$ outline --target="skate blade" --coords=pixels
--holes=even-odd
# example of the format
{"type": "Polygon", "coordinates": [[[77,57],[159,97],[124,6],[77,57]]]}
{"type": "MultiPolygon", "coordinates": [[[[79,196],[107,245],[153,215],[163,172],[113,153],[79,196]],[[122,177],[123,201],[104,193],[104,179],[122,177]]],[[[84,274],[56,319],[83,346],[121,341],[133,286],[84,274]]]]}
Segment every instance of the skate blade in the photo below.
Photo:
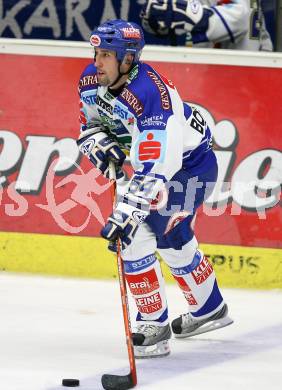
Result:
{"type": "Polygon", "coordinates": [[[230,317],[226,316],[226,317],[212,321],[203,325],[194,331],[192,332],[180,334],[174,334],[175,338],[185,338],[209,332],[218,329],[225,327],[232,324],[234,322],[230,317]]]}
{"type": "Polygon", "coordinates": [[[134,355],[136,359],[156,358],[163,357],[164,357],[170,354],[170,349],[169,345],[168,340],[164,340],[154,345],[148,346],[134,346],[134,355]]]}

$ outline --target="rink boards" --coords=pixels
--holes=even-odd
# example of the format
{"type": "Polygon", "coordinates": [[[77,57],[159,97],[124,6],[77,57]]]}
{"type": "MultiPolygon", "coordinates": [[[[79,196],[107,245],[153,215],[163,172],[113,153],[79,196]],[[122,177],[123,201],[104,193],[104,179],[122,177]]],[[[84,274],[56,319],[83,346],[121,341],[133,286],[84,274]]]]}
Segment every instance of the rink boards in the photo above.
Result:
{"type": "MultiPolygon", "coordinates": [[[[0,235],[1,246],[0,255],[0,269],[4,271],[17,272],[37,273],[42,274],[104,279],[118,278],[116,260],[115,255],[107,250],[106,241],[100,238],[55,236],[36,234],[2,233],[0,235]]],[[[281,249],[202,244],[201,248],[214,266],[220,285],[227,287],[265,289],[282,288],[282,253],[281,249]]],[[[167,266],[162,261],[162,267],[166,280],[172,282],[172,277],[167,266]]]]}
{"type": "MultiPolygon", "coordinates": [[[[81,160],[75,143],[78,133],[78,99],[76,89],[77,81],[84,66],[91,61],[92,52],[87,43],[20,40],[2,39],[0,47],[0,75],[3,97],[0,101],[0,191],[1,216],[0,221],[0,269],[18,272],[31,272],[101,278],[117,277],[115,257],[107,251],[105,243],[99,237],[99,232],[112,207],[107,183],[97,178],[86,160],[81,160]],[[59,156],[57,163],[53,156],[59,156]]],[[[280,197],[281,171],[281,112],[282,90],[281,81],[282,55],[278,53],[255,53],[215,50],[200,50],[165,47],[158,48],[147,46],[142,59],[153,64],[159,72],[171,78],[183,99],[198,106],[203,112],[213,130],[220,175],[219,186],[213,202],[207,202],[198,214],[196,224],[197,236],[202,248],[216,269],[221,285],[232,287],[282,288],[281,209],[280,197]]],[[[164,267],[165,276],[171,280],[168,270],[164,267]]]]}

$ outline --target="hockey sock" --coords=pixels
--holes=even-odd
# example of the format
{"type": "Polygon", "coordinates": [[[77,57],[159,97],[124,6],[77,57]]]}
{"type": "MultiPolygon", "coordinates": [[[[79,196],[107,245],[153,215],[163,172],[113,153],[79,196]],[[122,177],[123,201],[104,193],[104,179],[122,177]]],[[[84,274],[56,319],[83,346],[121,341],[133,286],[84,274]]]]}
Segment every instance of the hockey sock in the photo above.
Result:
{"type": "Polygon", "coordinates": [[[173,276],[181,289],[189,305],[191,314],[196,317],[202,317],[209,316],[220,309],[224,302],[216,281],[215,273],[211,264],[201,251],[197,250],[194,256],[192,263],[186,266],[178,267],[170,267],[173,276]]]}
{"type": "Polygon", "coordinates": [[[166,325],[168,322],[168,317],[167,304],[164,285],[164,280],[159,262],[154,254],[149,255],[140,259],[132,261],[124,261],[125,272],[125,276],[132,295],[135,300],[138,310],[137,321],[149,321],[155,324],[162,325],[166,325]]]}

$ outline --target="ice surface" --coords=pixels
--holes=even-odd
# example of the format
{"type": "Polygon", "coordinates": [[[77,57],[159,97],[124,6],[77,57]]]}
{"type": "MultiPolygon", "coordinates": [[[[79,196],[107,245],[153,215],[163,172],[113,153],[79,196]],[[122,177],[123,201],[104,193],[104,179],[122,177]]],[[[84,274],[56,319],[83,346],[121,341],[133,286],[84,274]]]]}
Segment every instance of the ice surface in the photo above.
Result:
{"type": "MultiPolygon", "coordinates": [[[[18,275],[4,273],[0,275],[0,390],[64,390],[61,384],[62,378],[79,378],[81,390],[101,390],[101,376],[105,373],[123,375],[128,373],[129,369],[122,317],[118,281],[108,282],[89,280],[18,275]]],[[[230,314],[235,322],[231,326],[189,339],[171,339],[171,355],[165,358],[137,361],[138,389],[151,390],[278,390],[282,390],[282,291],[256,291],[223,289],[223,293],[230,309],[230,314]]],[[[174,285],[168,285],[167,290],[170,320],[186,310],[186,303],[179,289],[174,285]]],[[[131,312],[135,314],[135,308],[130,300],[131,312]]]]}

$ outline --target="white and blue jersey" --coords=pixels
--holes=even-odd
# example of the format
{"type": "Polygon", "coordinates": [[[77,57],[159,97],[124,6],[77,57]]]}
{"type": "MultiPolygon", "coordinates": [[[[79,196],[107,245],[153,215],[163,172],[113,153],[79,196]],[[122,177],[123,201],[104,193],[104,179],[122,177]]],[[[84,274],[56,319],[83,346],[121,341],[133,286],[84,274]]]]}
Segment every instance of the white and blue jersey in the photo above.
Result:
{"type": "Polygon", "coordinates": [[[108,87],[100,86],[97,81],[96,69],[93,64],[88,65],[80,78],[79,87],[81,114],[80,119],[82,131],[99,124],[116,138],[121,148],[126,149],[130,155],[130,159],[134,172],[133,180],[143,181],[137,196],[152,200],[156,197],[163,184],[171,180],[180,170],[185,170],[190,177],[197,176],[204,174],[217,164],[212,148],[212,137],[211,132],[200,112],[194,107],[187,104],[182,101],[174,85],[150,66],[144,63],[138,63],[130,73],[126,85],[119,91],[117,97],[108,87]]]}
{"type": "Polygon", "coordinates": [[[187,33],[187,44],[191,43],[195,47],[214,47],[215,44],[218,48],[256,51],[260,50],[265,51],[272,51],[273,47],[270,36],[266,28],[264,16],[259,0],[200,0],[200,6],[204,11],[204,16],[200,23],[193,29],[192,34],[187,33]]]}

